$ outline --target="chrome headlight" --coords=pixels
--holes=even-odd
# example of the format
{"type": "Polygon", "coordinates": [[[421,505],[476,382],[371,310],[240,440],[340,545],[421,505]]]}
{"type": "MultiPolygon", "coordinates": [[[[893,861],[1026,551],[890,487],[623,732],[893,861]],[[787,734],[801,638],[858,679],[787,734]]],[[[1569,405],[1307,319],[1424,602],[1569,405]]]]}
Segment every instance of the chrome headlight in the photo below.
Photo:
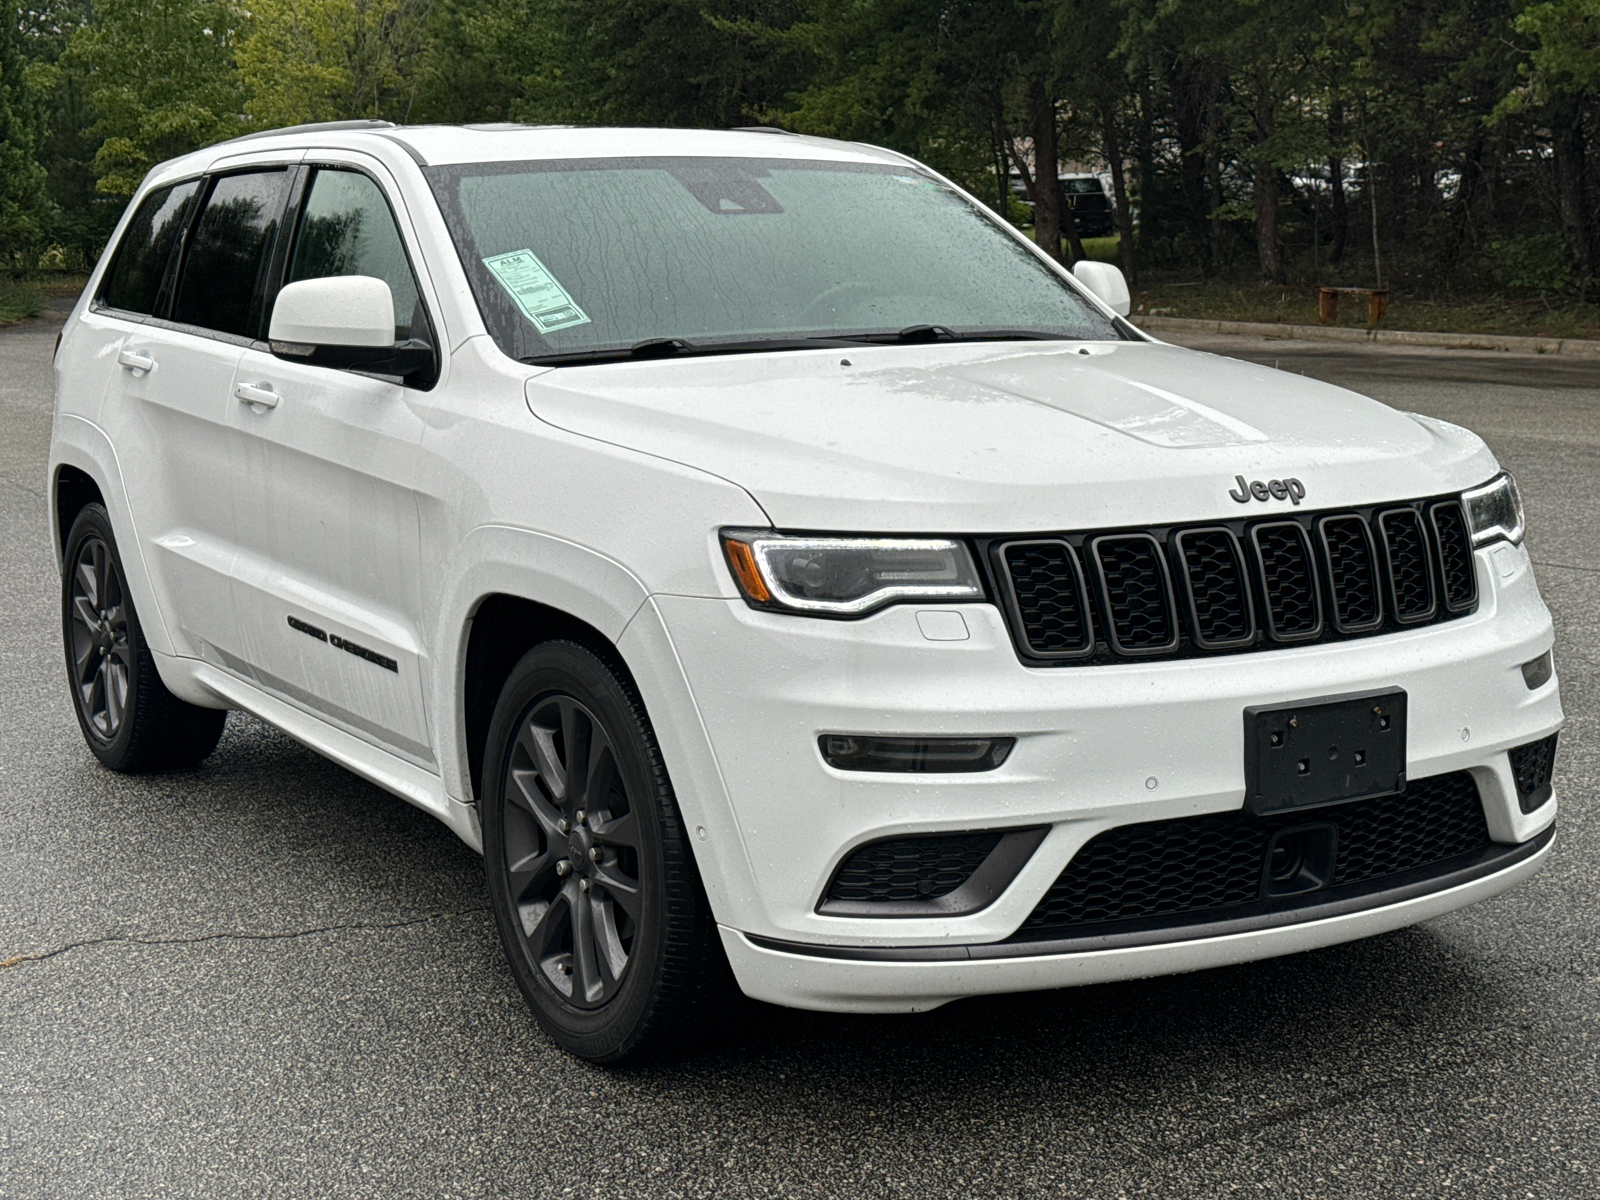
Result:
{"type": "Polygon", "coordinates": [[[948,539],[852,537],[837,538],[790,536],[754,531],[723,531],[723,544],[732,573],[744,597],[754,606],[807,614],[846,617],[862,615],[897,601],[982,601],[985,592],[969,550],[963,542],[948,539]]]}
{"type": "Polygon", "coordinates": [[[1474,548],[1501,539],[1520,545],[1525,531],[1524,510],[1516,483],[1510,473],[1502,472],[1483,486],[1463,492],[1461,496],[1474,548]]]}

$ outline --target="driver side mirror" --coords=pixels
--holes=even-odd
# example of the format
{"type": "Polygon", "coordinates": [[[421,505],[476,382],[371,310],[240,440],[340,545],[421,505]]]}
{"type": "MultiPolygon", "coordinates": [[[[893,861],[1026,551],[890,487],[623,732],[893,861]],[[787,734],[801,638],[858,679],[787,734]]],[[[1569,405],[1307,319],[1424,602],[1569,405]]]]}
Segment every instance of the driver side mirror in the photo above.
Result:
{"type": "Polygon", "coordinates": [[[367,276],[342,276],[299,281],[284,286],[277,295],[269,326],[268,338],[273,355],[280,358],[338,369],[350,369],[405,378],[428,371],[434,366],[434,348],[419,339],[396,342],[393,297],[386,281],[367,276]]]}
{"type": "Polygon", "coordinates": [[[1120,269],[1113,265],[1085,259],[1078,262],[1072,266],[1073,275],[1090,291],[1110,307],[1117,315],[1126,317],[1130,310],[1130,293],[1125,279],[1120,269]]]}

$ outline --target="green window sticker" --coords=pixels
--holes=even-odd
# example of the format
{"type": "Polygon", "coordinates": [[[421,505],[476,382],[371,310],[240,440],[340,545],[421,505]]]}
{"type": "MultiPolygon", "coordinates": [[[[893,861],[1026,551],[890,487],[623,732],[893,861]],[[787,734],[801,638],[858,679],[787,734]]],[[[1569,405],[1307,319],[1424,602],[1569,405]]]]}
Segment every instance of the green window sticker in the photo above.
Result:
{"type": "Polygon", "coordinates": [[[543,334],[591,322],[589,318],[531,250],[524,249],[486,258],[482,260],[527,318],[543,334]]]}

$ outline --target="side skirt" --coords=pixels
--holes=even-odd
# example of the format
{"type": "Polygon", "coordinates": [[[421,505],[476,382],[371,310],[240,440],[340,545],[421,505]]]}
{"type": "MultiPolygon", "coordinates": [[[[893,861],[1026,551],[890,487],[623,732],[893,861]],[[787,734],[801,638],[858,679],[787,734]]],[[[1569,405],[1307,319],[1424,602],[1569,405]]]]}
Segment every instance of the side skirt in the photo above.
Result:
{"type": "Polygon", "coordinates": [[[162,665],[164,678],[169,672],[184,674],[228,707],[247,711],[327,758],[439,819],[475,851],[482,852],[482,837],[475,807],[446,794],[441,777],[376,747],[201,660],[185,658],[166,658],[162,665]]]}

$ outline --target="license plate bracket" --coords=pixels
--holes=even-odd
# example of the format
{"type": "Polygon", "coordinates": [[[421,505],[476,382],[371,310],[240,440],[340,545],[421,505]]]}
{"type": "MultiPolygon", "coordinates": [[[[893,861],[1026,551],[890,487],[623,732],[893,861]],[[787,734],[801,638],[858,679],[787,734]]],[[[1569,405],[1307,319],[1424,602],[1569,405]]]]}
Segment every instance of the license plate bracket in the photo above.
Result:
{"type": "Polygon", "coordinates": [[[1262,815],[1364,799],[1405,790],[1407,697],[1404,689],[1393,687],[1366,692],[1344,694],[1282,704],[1247,707],[1244,711],[1246,811],[1262,815]]]}

